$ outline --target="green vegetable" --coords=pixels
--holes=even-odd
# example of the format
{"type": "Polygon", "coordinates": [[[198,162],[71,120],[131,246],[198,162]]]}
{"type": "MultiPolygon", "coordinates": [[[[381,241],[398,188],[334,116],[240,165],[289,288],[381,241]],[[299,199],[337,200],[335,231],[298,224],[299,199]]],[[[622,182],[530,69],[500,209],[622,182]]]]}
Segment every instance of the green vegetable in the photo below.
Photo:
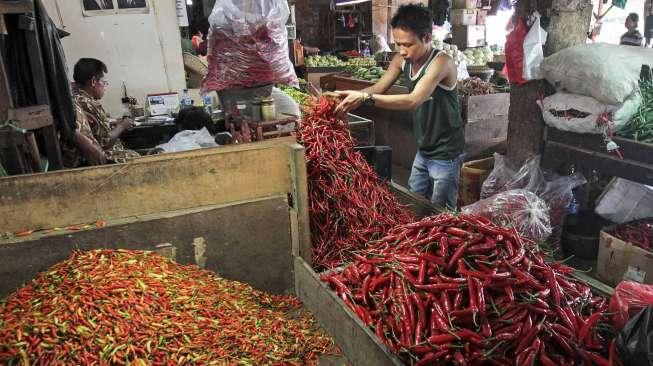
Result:
{"type": "Polygon", "coordinates": [[[639,92],[642,98],[642,103],[635,115],[629,122],[624,125],[618,133],[620,136],[648,143],[653,143],[653,74],[649,68],[649,74],[640,80],[638,93],[639,92]]]}

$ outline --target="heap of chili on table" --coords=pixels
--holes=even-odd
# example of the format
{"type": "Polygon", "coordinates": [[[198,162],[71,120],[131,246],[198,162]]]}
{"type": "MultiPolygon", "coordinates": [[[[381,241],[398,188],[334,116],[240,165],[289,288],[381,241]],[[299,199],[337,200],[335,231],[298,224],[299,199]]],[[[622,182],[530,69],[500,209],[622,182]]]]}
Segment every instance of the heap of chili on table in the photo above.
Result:
{"type": "Polygon", "coordinates": [[[604,366],[616,363],[613,330],[605,323],[606,299],[592,294],[588,286],[570,277],[573,269],[558,262],[551,262],[535,243],[519,236],[515,230],[496,226],[483,216],[444,214],[417,221],[392,196],[387,187],[353,150],[353,143],[345,122],[333,113],[337,100],[321,98],[309,103],[298,138],[306,148],[314,268],[327,270],[320,276],[355,314],[376,333],[377,337],[406,363],[418,365],[561,365],[594,364],[604,366]]]}

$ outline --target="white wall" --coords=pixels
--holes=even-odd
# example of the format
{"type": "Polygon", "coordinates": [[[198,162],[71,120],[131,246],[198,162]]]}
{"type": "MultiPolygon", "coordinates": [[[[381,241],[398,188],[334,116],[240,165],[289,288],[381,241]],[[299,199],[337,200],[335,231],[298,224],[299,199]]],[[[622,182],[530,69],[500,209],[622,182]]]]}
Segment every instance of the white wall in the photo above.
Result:
{"type": "Polygon", "coordinates": [[[186,87],[180,39],[180,34],[175,9],[175,2],[171,0],[150,0],[150,14],[128,14],[85,17],[82,13],[81,0],[43,0],[48,13],[57,25],[72,34],[62,40],[69,69],[69,77],[72,81],[73,66],[80,57],[92,57],[102,60],[108,66],[108,73],[106,77],[110,84],[102,102],[106,110],[113,116],[121,116],[122,81],[125,83],[129,95],[135,97],[143,106],[146,94],[181,90],[186,87]]]}

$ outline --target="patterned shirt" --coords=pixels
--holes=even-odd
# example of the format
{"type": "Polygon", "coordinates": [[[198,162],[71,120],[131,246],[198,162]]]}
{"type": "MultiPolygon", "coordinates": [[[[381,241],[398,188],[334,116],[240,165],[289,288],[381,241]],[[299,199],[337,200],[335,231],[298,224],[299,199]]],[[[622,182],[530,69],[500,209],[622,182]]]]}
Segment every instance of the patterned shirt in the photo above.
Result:
{"type": "Polygon", "coordinates": [[[641,34],[638,30],[634,29],[636,30],[629,31],[625,33],[621,36],[620,44],[622,45],[637,46],[641,47],[643,38],[641,34]]]}
{"type": "Polygon", "coordinates": [[[108,115],[99,101],[94,98],[85,91],[77,86],[73,85],[73,96],[75,107],[80,110],[83,116],[82,121],[77,123],[78,130],[87,137],[95,140],[105,153],[107,159],[114,162],[121,163],[140,156],[137,152],[125,148],[121,140],[117,139],[112,143],[109,135],[111,130],[108,115]],[[91,134],[88,136],[89,130],[91,134]]]}

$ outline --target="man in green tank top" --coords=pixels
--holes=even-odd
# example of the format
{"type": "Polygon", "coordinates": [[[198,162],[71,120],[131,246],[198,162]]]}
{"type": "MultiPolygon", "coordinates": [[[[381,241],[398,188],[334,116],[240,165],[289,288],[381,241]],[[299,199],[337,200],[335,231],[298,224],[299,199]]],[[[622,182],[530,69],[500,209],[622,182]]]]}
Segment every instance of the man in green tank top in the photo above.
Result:
{"type": "Polygon", "coordinates": [[[409,110],[413,112],[413,128],[418,150],[413,163],[409,184],[410,190],[431,199],[433,203],[455,209],[464,147],[464,130],[459,107],[457,87],[457,68],[453,60],[449,56],[434,49],[431,42],[432,14],[428,8],[417,4],[401,5],[391,20],[392,30],[397,54],[382,77],[374,86],[358,91],[337,91],[343,99],[337,108],[338,112],[346,113],[362,105],[371,105],[390,110],[409,110]],[[384,94],[402,74],[409,82],[409,94],[389,95],[384,94]]]}

